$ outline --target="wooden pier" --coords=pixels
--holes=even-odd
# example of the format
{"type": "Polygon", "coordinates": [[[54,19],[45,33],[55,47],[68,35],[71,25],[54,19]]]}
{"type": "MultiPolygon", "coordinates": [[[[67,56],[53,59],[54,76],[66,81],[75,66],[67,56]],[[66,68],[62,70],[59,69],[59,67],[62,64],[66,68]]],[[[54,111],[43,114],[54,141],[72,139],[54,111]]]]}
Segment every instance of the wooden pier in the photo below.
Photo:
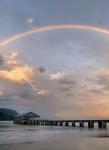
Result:
{"type": "MultiPolygon", "coordinates": [[[[70,126],[75,127],[76,125],[74,124],[78,123],[80,128],[83,128],[86,122],[89,129],[90,128],[94,128],[95,123],[98,124],[98,128],[107,128],[107,123],[109,123],[109,120],[43,120],[39,119],[41,120],[33,120],[25,122],[24,124],[36,125],[45,126],[70,126]]],[[[21,122],[20,124],[22,124],[21,122]]]]}
{"type": "Polygon", "coordinates": [[[107,128],[107,124],[109,123],[109,120],[99,119],[100,120],[95,119],[97,120],[89,120],[91,119],[86,120],[82,119],[84,120],[52,120],[44,119],[40,119],[40,116],[35,113],[31,112],[28,112],[28,113],[20,115],[18,115],[15,117],[13,122],[15,123],[13,124],[22,124],[33,125],[48,126],[70,126],[75,127],[78,122],[79,127],[82,128],[86,125],[84,124],[87,124],[87,127],[90,128],[94,128],[95,124],[99,125],[98,126],[98,128],[102,129],[103,128],[107,128]]]}

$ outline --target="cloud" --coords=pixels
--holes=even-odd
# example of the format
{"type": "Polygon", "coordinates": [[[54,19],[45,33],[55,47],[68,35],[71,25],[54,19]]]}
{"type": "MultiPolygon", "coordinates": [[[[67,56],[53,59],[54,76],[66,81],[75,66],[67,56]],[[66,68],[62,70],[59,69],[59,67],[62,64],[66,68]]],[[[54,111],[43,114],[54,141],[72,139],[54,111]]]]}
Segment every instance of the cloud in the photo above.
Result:
{"type": "Polygon", "coordinates": [[[76,84],[76,82],[70,79],[64,78],[59,80],[59,84],[70,85],[76,84]]]}
{"type": "Polygon", "coordinates": [[[3,64],[2,62],[2,67],[0,69],[0,79],[2,87],[0,91],[1,91],[1,94],[5,96],[6,94],[11,95],[11,98],[14,95],[16,95],[21,98],[33,96],[37,89],[36,85],[33,84],[32,81],[35,76],[36,79],[38,75],[38,71],[21,60],[20,57],[17,52],[12,52],[8,55],[2,56],[4,59],[3,64]]]}
{"type": "Polygon", "coordinates": [[[14,82],[22,83],[23,82],[29,82],[32,77],[34,74],[33,68],[29,66],[28,65],[23,63],[18,57],[18,54],[15,52],[11,52],[11,55],[10,56],[6,56],[5,59],[6,60],[1,62],[4,63],[2,68],[0,70],[0,78],[10,80],[14,82]]]}
{"type": "Polygon", "coordinates": [[[4,88],[1,84],[0,86],[0,95],[2,95],[4,91],[4,88]]]}
{"type": "Polygon", "coordinates": [[[32,25],[35,21],[35,19],[31,17],[27,18],[27,20],[25,22],[30,25],[32,25]]]}
{"type": "Polygon", "coordinates": [[[59,89],[59,91],[64,92],[70,92],[71,90],[71,88],[65,86],[61,86],[59,89]]]}
{"type": "Polygon", "coordinates": [[[10,71],[2,70],[0,72],[0,78],[11,80],[11,81],[19,83],[25,82],[29,82],[32,75],[33,75],[33,71],[31,70],[32,69],[27,66],[23,66],[25,67],[17,67],[10,71]]]}
{"type": "MultiPolygon", "coordinates": [[[[55,71],[51,72],[42,65],[38,66],[34,66],[28,65],[28,63],[23,60],[17,52],[11,52],[11,53],[4,56],[5,55],[1,56],[3,57],[2,67],[0,67],[0,100],[1,104],[8,105],[12,105],[12,106],[16,105],[16,107],[24,107],[28,109],[28,110],[31,109],[36,111],[37,110],[43,114],[49,115],[56,117],[67,118],[76,116],[77,118],[79,115],[84,116],[91,116],[91,110],[89,111],[90,107],[87,102],[91,102],[91,108],[93,107],[93,111],[99,114],[100,113],[95,111],[95,109],[99,107],[95,107],[94,106],[95,105],[94,101],[95,101],[99,104],[98,105],[109,98],[106,93],[109,83],[109,72],[105,70],[102,71],[98,70],[95,74],[92,70],[92,74],[86,72],[84,76],[82,76],[80,72],[76,71],[72,68],[66,68],[59,70],[56,73],[55,71]],[[87,107],[85,111],[84,110],[85,107],[87,107]],[[93,73],[94,75],[92,76],[93,73]]],[[[94,112],[92,115],[94,116],[94,112]]]]}
{"type": "MultiPolygon", "coordinates": [[[[73,70],[75,69],[69,68],[65,68],[60,71],[53,73],[52,73],[49,75],[51,80],[55,80],[59,81],[64,79],[67,78],[67,79],[73,76],[74,79],[75,75],[77,75],[77,71],[73,70]]],[[[71,80],[71,79],[70,78],[70,80],[71,80]]]]}
{"type": "Polygon", "coordinates": [[[97,81],[96,81],[99,86],[100,87],[101,87],[102,94],[103,93],[108,93],[109,95],[109,70],[107,69],[103,69],[105,70],[100,70],[97,75],[97,81]]]}
{"type": "Polygon", "coordinates": [[[66,68],[61,71],[59,71],[53,74],[50,74],[50,79],[57,82],[59,87],[57,88],[56,89],[57,93],[60,93],[61,95],[63,94],[67,97],[72,96],[73,98],[74,93],[77,93],[77,89],[79,85],[78,83],[77,76],[78,76],[76,71],[74,69],[70,68],[66,68]]]}
{"type": "Polygon", "coordinates": [[[41,65],[38,69],[41,74],[44,74],[48,72],[46,68],[42,66],[41,65]]]}
{"type": "Polygon", "coordinates": [[[4,62],[4,59],[2,55],[0,53],[0,68],[4,62]]]}
{"type": "Polygon", "coordinates": [[[0,101],[4,99],[6,100],[12,101],[14,95],[14,97],[15,101],[19,99],[20,100],[22,100],[22,103],[25,99],[29,100],[30,99],[34,99],[38,96],[45,96],[49,94],[48,90],[44,89],[43,85],[42,83],[42,87],[40,83],[41,82],[38,81],[41,76],[41,80],[42,79],[46,77],[42,76],[41,75],[41,74],[45,74],[48,71],[43,67],[34,67],[29,65],[23,61],[20,57],[17,52],[14,51],[7,55],[3,56],[2,55],[0,56],[5,57],[2,67],[0,69],[0,79],[1,83],[0,88],[0,95],[2,95],[2,96],[0,99],[0,101]],[[39,85],[38,83],[39,82],[39,85]],[[17,96],[17,99],[16,98],[17,96]]]}
{"type": "Polygon", "coordinates": [[[58,80],[62,79],[66,76],[70,74],[67,72],[61,71],[63,72],[57,72],[53,74],[50,74],[51,81],[52,80],[58,80]]]}
{"type": "Polygon", "coordinates": [[[100,69],[95,72],[95,76],[92,78],[87,79],[90,80],[86,82],[90,85],[89,88],[87,86],[87,92],[90,92],[95,95],[102,95],[100,96],[107,94],[105,95],[109,94],[109,70],[107,69],[100,69]]]}
{"type": "Polygon", "coordinates": [[[48,91],[44,89],[40,90],[36,93],[39,95],[44,96],[48,95],[48,91]]]}

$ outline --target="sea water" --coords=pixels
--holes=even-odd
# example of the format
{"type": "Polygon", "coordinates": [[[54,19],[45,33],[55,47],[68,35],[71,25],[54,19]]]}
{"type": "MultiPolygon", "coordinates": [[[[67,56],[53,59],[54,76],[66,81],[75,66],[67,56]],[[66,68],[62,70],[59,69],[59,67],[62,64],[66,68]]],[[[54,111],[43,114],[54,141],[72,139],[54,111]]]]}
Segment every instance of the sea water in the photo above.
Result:
{"type": "Polygon", "coordinates": [[[94,129],[88,129],[88,128],[86,125],[84,128],[80,128],[78,124],[76,127],[68,126],[70,127],[60,126],[62,127],[56,126],[57,127],[50,126],[46,126],[28,125],[17,125],[12,123],[14,122],[10,121],[0,121],[0,144],[18,143],[27,142],[35,142],[49,139],[54,138],[60,137],[63,136],[71,136],[75,138],[82,137],[108,137],[109,135],[109,128],[105,129],[98,129],[98,128],[96,125],[94,129]]]}

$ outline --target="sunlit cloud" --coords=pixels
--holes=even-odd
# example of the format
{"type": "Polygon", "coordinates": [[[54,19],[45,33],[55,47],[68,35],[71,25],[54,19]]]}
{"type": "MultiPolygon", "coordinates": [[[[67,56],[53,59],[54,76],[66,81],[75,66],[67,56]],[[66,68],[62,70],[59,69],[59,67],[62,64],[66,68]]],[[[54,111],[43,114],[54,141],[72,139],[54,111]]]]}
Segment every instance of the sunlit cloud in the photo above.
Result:
{"type": "Polygon", "coordinates": [[[43,96],[49,95],[48,94],[49,92],[47,90],[43,89],[39,91],[38,90],[37,94],[43,96]]]}
{"type": "Polygon", "coordinates": [[[23,67],[17,67],[12,70],[8,71],[4,70],[6,71],[1,70],[0,73],[0,78],[2,78],[10,80],[14,82],[23,83],[21,82],[29,81],[29,80],[33,74],[33,73],[32,69],[27,66],[23,67]]]}
{"type": "Polygon", "coordinates": [[[57,80],[64,79],[66,77],[71,76],[69,75],[74,75],[75,73],[75,71],[71,69],[67,68],[64,68],[63,70],[53,73],[52,73],[49,75],[51,80],[57,80]]]}
{"type": "MultiPolygon", "coordinates": [[[[33,79],[35,78],[36,80],[38,75],[39,75],[37,67],[36,69],[33,67],[29,65],[20,59],[20,57],[16,51],[13,51],[9,54],[4,56],[5,55],[0,55],[2,56],[1,59],[3,56],[3,61],[2,66],[0,69],[0,80],[2,80],[3,84],[3,86],[5,86],[5,93],[9,92],[11,96],[11,93],[16,93],[16,90],[15,92],[13,88],[13,91],[8,90],[6,90],[10,88],[8,86],[12,86],[12,84],[17,85],[14,87],[18,87],[21,86],[21,87],[21,91],[23,86],[24,90],[23,88],[24,92],[24,96],[25,94],[25,89],[27,88],[26,92],[27,91],[30,92],[34,91],[33,92],[37,94],[36,92],[39,90],[35,84],[34,85],[33,79]],[[7,85],[5,85],[5,79],[7,81],[7,85]],[[9,85],[8,84],[9,82],[9,85]]],[[[3,90],[1,88],[1,94],[3,90]]],[[[18,89],[18,94],[20,90],[20,89],[18,89]]]]}
{"type": "Polygon", "coordinates": [[[62,79],[65,74],[66,73],[56,72],[58,73],[50,74],[51,81],[52,80],[57,80],[62,79]]]}
{"type": "Polygon", "coordinates": [[[101,76],[105,78],[105,79],[109,79],[109,69],[102,69],[98,71],[98,76],[101,76]]]}
{"type": "Polygon", "coordinates": [[[0,70],[0,78],[7,79],[13,81],[13,82],[17,82],[21,83],[22,82],[26,82],[30,80],[34,74],[33,68],[22,62],[18,57],[18,53],[16,52],[10,52],[12,53],[8,56],[6,56],[4,57],[5,61],[4,59],[4,64],[2,68],[0,70]]]}
{"type": "Polygon", "coordinates": [[[0,86],[0,95],[2,95],[4,91],[4,88],[1,84],[0,86]]]}

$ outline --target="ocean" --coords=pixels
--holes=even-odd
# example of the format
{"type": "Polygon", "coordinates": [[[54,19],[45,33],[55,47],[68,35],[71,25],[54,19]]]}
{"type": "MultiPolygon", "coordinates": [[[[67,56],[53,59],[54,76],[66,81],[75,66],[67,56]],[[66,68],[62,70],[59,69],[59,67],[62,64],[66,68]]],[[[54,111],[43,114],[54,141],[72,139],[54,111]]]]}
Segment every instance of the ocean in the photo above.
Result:
{"type": "Polygon", "coordinates": [[[98,129],[97,125],[94,129],[88,129],[88,128],[86,125],[84,128],[80,128],[78,124],[76,127],[68,126],[70,127],[64,127],[66,126],[61,127],[57,126],[58,127],[48,126],[44,126],[26,125],[17,125],[12,123],[14,122],[8,121],[1,121],[0,124],[0,144],[10,144],[17,143],[34,142],[40,142],[53,139],[64,137],[69,137],[76,138],[76,139],[81,137],[82,138],[94,138],[92,137],[100,138],[104,138],[109,136],[109,128],[105,129],[98,129]]]}

